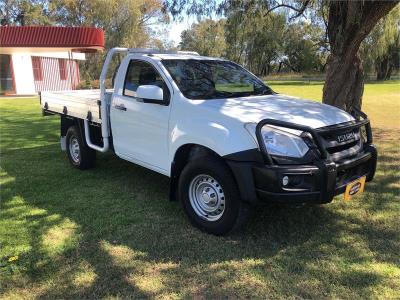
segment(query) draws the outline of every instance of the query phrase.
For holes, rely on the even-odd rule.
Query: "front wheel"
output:
[[[179,193],[184,209],[192,224],[204,231],[217,235],[223,235],[240,228],[246,221],[250,210],[248,205],[241,201],[237,185],[232,173],[228,166],[222,161],[217,158],[209,156],[198,160],[190,161],[185,167],[181,174],[179,181]]]

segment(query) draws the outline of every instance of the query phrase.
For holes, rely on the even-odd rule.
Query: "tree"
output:
[[[226,4],[224,8],[227,19],[225,28],[227,45],[227,56],[228,58],[244,65],[249,68],[252,72],[262,76],[269,74],[273,67],[273,65],[278,59],[282,50],[282,41],[285,30],[285,17],[281,14],[274,13],[266,14],[267,8],[262,2],[256,1],[248,1],[246,2],[233,0]]]
[[[46,0],[6,0],[1,2],[0,3],[0,21],[1,25],[11,25],[15,24],[24,26],[25,25],[51,25],[52,23],[48,15],[46,8]]]
[[[292,71],[299,72],[315,72],[320,71],[324,67],[326,59],[323,50],[320,45],[320,41],[323,34],[321,28],[305,22],[298,22],[300,23],[290,24],[287,29],[282,40],[282,43],[284,47],[283,51],[284,57],[282,63],[288,66]]]
[[[181,41],[179,46],[181,50],[188,50],[195,51],[202,55],[209,56],[221,56],[225,55],[226,46],[225,41],[225,31],[224,33],[225,20],[221,20],[215,21],[211,19],[206,19],[196,24],[193,24],[190,29],[184,30],[181,34]]]
[[[66,26],[93,26],[102,28],[105,32],[107,48],[118,46],[135,47],[146,47],[151,39],[151,33],[149,25],[156,23],[161,23],[168,22],[168,16],[163,9],[163,3],[159,0],[137,0],[133,1],[129,0],[93,0],[89,1],[85,0],[53,0],[49,2],[49,10],[52,17],[57,23]]]
[[[350,112],[355,108],[360,108],[364,85],[364,77],[362,63],[358,51],[361,43],[370,32],[380,19],[390,12],[398,2],[392,1],[330,1],[329,6],[328,28],[327,28],[331,52],[328,58],[326,79],[323,91],[323,102],[329,104],[336,106]]]

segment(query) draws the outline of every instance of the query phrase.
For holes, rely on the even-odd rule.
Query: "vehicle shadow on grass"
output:
[[[387,129],[383,130],[378,128],[373,128],[374,136],[374,141],[377,145],[378,151],[378,168],[374,180],[368,184],[370,191],[378,196],[387,195],[395,197],[400,200],[398,197],[400,196],[400,167],[399,163],[400,157],[400,150],[397,130],[393,129]],[[382,209],[386,205],[393,203],[393,201],[375,201],[371,203],[371,208]]]
[[[395,180],[391,174],[378,175],[376,183],[365,196],[366,207],[356,202],[347,205],[337,200],[329,206],[306,207],[299,209],[266,206],[257,208],[249,224],[243,231],[228,237],[217,237],[199,232],[189,224],[177,202],[168,202],[168,178],[108,155],[99,155],[97,169],[82,172],[71,168],[57,144],[32,149],[10,150],[3,155],[1,163],[8,179],[1,187],[2,219],[25,237],[28,250],[22,251],[17,266],[21,275],[5,277],[2,288],[3,295],[17,291],[40,298],[95,298],[109,296],[134,297],[138,298],[149,297],[199,296],[218,297],[284,297],[295,295],[306,298],[317,298],[345,294],[350,297],[368,297],[373,289],[387,280],[382,272],[367,266],[373,261],[395,265],[399,262],[395,254],[398,243],[398,231],[390,223],[373,219],[369,209],[384,211],[391,208],[395,190],[385,188],[386,196],[376,199],[375,193],[381,193],[381,187]]]

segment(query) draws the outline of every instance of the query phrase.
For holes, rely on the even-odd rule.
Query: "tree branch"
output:
[[[285,7],[283,8],[288,8],[297,12],[297,14],[289,18],[291,20],[295,19],[302,15],[308,6],[310,4],[311,0],[305,0],[300,8],[298,8],[294,6],[282,3],[275,6],[267,10],[266,15],[267,15],[271,12],[279,8]]]

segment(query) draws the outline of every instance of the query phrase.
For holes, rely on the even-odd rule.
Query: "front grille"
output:
[[[325,148],[330,155],[331,159],[336,162],[346,158],[349,158],[358,154],[362,149],[363,143],[361,137],[359,128],[349,130],[345,128],[342,130],[331,133],[328,131],[321,134],[323,139],[323,143]],[[350,137],[349,140],[343,141],[342,139],[347,136]]]
[[[347,144],[331,147],[327,149],[328,153],[332,154],[346,150],[355,146],[358,144],[358,141],[354,141],[352,142]]]

